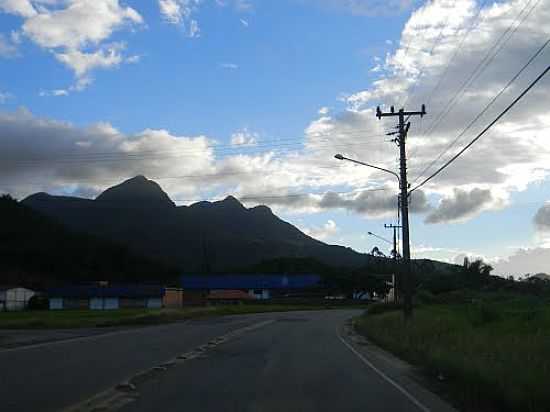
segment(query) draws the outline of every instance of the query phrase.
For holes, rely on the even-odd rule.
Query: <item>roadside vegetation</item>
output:
[[[339,305],[316,304],[312,305],[300,304],[245,304],[241,305],[226,305],[193,307],[178,309],[125,309],[110,311],[77,310],[51,311],[0,312],[0,329],[53,329],[99,327],[152,325],[205,317],[250,314],[255,313],[331,309],[343,306]],[[363,308],[366,306],[356,305],[347,307]]]
[[[520,282],[490,276],[490,266],[478,261],[472,262],[466,261],[462,272],[432,281],[423,281],[416,295],[414,317],[406,323],[398,305],[375,304],[355,322],[356,329],[372,341],[422,369],[433,378],[462,411],[546,411],[550,410],[550,392],[547,385],[550,380],[550,282],[537,280]]]

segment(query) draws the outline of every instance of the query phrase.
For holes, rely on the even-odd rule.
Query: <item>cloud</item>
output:
[[[88,73],[93,70],[99,68],[111,68],[116,67],[124,61],[124,58],[121,53],[127,46],[123,43],[113,43],[102,47],[94,52],[80,52],[82,51],[72,49],[65,52],[56,53],[56,58],[61,62],[73,69],[79,79],[84,77]]]
[[[0,0],[0,10],[8,13],[18,15],[24,17],[32,17],[37,14],[37,12],[32,4],[30,0]]]
[[[413,187],[457,152],[486,125],[535,77],[545,68],[547,51],[532,63],[512,88],[453,145],[452,143],[465,127],[501,89],[550,35],[550,28],[543,23],[550,18],[550,4],[539,2],[532,12],[520,26],[517,17],[525,4],[517,0],[494,3],[480,9],[474,0],[449,1],[437,0],[425,4],[414,11],[405,26],[394,51],[388,54],[377,72],[378,77],[369,88],[349,94],[343,99],[347,106],[342,113],[330,116],[323,114],[311,123],[307,131],[306,146],[312,148],[317,140],[329,140],[347,156],[393,170],[397,170],[395,146],[384,142],[383,134],[395,126],[394,119],[377,120],[374,115],[375,106],[380,105],[385,109],[406,101],[406,110],[418,110],[423,103],[427,104],[428,114],[424,119],[413,118],[408,140],[409,176]],[[550,83],[544,81],[535,88],[486,135],[448,168],[423,187],[427,194],[444,199],[439,210],[430,216],[429,221],[462,221],[474,217],[484,210],[501,207],[511,193],[523,191],[532,183],[544,180],[550,173],[550,149],[542,137],[550,131],[550,117],[540,103],[550,97]],[[392,177],[371,172],[364,178],[390,181]],[[474,79],[463,93],[460,89],[470,76]],[[456,198],[455,188],[471,195]],[[479,66],[486,55],[490,64]],[[501,36],[514,21],[508,36]],[[442,110],[449,106],[448,114]]]
[[[534,222],[535,227],[538,231],[546,233],[550,233],[550,203],[546,203],[538,210],[533,219],[533,224]]]
[[[0,57],[6,58],[10,58],[14,57],[18,55],[18,51],[16,45],[8,38],[4,35],[5,34],[0,33]]]
[[[250,132],[247,128],[241,130],[232,134],[230,141],[232,145],[237,146],[253,146],[257,143],[259,136],[257,133]]]
[[[239,68],[239,65],[238,65],[234,63],[221,63],[219,66],[222,68],[230,70],[235,70]]]
[[[550,274],[550,248],[544,248],[539,247],[535,248],[518,249],[510,256],[500,260],[494,264],[494,274],[509,276],[509,275],[520,276],[527,274],[545,273]]]
[[[400,13],[412,7],[415,2],[414,0],[331,0],[300,0],[303,2],[309,3],[332,10],[337,10],[361,16],[372,16],[393,14]]]
[[[253,198],[254,202],[264,203],[289,209],[295,212],[313,213],[323,211],[340,210],[344,210],[355,213],[371,218],[377,218],[394,216],[397,212],[397,196],[389,191],[377,190],[373,191],[367,190],[358,190],[344,193],[329,191],[319,194],[315,194],[293,195],[293,194],[273,196],[265,195],[266,196],[258,195]],[[411,213],[426,213],[430,208],[427,199],[422,191],[414,192],[411,203]]]
[[[171,24],[178,25],[183,27],[188,37],[192,38],[200,36],[200,28],[197,20],[193,19],[192,17],[197,11],[202,2],[201,0],[158,0],[161,15],[165,21]]]
[[[0,91],[0,104],[2,104],[6,103],[9,99],[13,98],[13,95],[7,92],[4,92]]]
[[[328,220],[325,224],[320,227],[302,228],[302,231],[307,234],[307,235],[319,240],[324,240],[333,236],[339,232],[339,229],[336,223],[332,220]]]
[[[468,192],[460,189],[455,189],[452,196],[442,198],[437,208],[432,211],[426,218],[425,222],[433,224],[438,223],[448,223],[465,221],[481,211],[493,206],[495,201],[490,190],[476,188]]]
[[[249,22],[246,20],[241,18],[240,20],[241,24],[245,27],[249,27]]]
[[[12,40],[18,42],[22,35],[28,38],[41,47],[51,52],[57,60],[61,62],[74,71],[77,78],[77,84],[83,78],[88,77],[90,71],[100,68],[109,68],[118,66],[124,60],[122,53],[126,45],[120,42],[109,44],[105,43],[112,35],[116,31],[143,23],[143,19],[137,11],[130,7],[121,5],[118,0],[81,0],[53,1],[3,0],[0,4],[0,9],[4,12],[21,16],[24,20],[20,30],[12,33]],[[82,87],[77,86],[72,90],[82,90]]]
[[[42,90],[39,92],[39,96],[43,97],[52,96],[57,97],[64,96],[68,96],[70,92],[69,90],[63,89],[54,89],[50,91]]]

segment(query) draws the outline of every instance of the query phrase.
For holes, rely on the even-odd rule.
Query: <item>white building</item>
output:
[[[20,287],[12,287],[8,288],[7,287],[3,288],[0,288],[0,311],[15,311],[24,310],[28,305],[29,301],[36,293],[32,290]]]

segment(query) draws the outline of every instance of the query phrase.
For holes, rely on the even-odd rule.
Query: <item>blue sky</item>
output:
[[[247,200],[245,204],[266,203],[281,216],[319,239],[365,251],[385,245],[366,235],[367,230],[392,238],[382,224],[392,222],[395,182],[374,171],[341,163],[331,158],[336,152],[395,169],[397,150],[383,135],[394,125],[375,120],[374,106],[406,103],[413,108],[427,102],[429,115],[421,121],[413,118],[409,146],[411,176],[416,176],[496,93],[549,34],[543,23],[550,10],[545,4],[528,14],[519,0],[479,4],[472,0],[420,2],[358,0],[354,2],[335,0],[161,0],[157,1],[79,0],[0,0],[0,150],[13,160],[4,166],[0,190],[22,197],[39,190],[92,197],[107,186],[138,173],[157,179],[175,200],[219,199],[230,193]],[[548,81],[467,157],[458,161],[448,173],[423,188],[411,220],[414,255],[455,261],[466,255],[481,256],[495,264],[500,272],[550,271],[548,181],[550,153],[540,142],[550,123],[543,111],[527,112],[529,103],[548,101]],[[514,97],[538,72],[549,55],[546,50],[458,144],[457,150]],[[424,133],[483,55],[497,49],[494,44],[502,48],[459,98],[446,119],[430,134]],[[535,255],[530,266],[513,260],[519,249]],[[511,21],[518,26],[512,37],[498,40]],[[285,194],[304,196],[284,199]]]

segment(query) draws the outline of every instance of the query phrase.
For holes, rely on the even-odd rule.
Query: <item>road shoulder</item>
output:
[[[379,347],[355,331],[351,319],[342,326],[336,331],[339,337],[343,342],[357,357],[361,363],[378,374],[404,396],[417,406],[418,410],[427,411],[456,412],[457,410],[431,390],[425,377],[416,369],[411,365]]]

